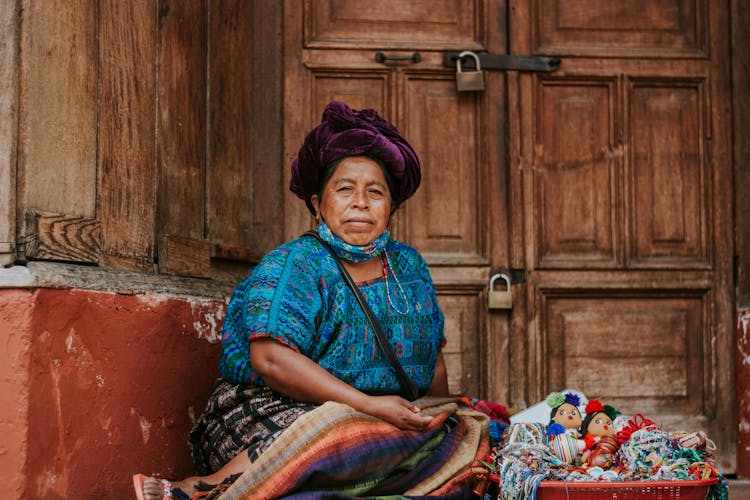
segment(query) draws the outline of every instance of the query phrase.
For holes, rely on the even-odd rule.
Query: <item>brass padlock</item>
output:
[[[490,309],[508,309],[512,308],[512,295],[510,278],[505,273],[497,273],[490,280],[489,286],[488,299]],[[506,284],[506,290],[500,291],[494,289],[495,281],[500,277]]]
[[[484,79],[478,55],[471,51],[462,51],[456,60],[456,70],[457,68],[456,79],[457,89],[459,92],[468,91],[484,91]],[[475,60],[476,71],[463,71],[462,66],[462,58],[469,56]]]

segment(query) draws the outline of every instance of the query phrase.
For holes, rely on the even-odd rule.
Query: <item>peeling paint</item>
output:
[[[147,306],[154,308],[171,299],[171,297],[165,295],[161,295],[149,294],[148,295],[144,294],[145,295],[136,295],[137,300]]]
[[[219,343],[221,339],[221,327],[224,317],[223,310],[220,314],[209,312],[203,316],[203,322],[197,321],[193,322],[193,327],[197,334],[199,339],[204,339],[211,343]]]
[[[112,417],[110,416],[111,417],[103,418],[100,417],[100,424],[102,429],[105,430],[109,430],[112,421]]]
[[[61,363],[59,359],[53,359],[50,366],[50,375],[52,379],[52,385],[51,390],[57,428],[57,446],[56,457],[69,457],[65,444],[66,437],[64,433],[65,425],[62,408],[62,393],[61,384],[62,376],[60,372],[61,367]],[[44,498],[48,496],[51,491],[63,496],[67,489],[68,485],[67,460],[55,461],[62,469],[58,478],[58,472],[54,470],[48,470],[44,471],[36,477],[37,491],[40,497]]]
[[[738,314],[737,321],[738,341],[737,345],[738,355],[740,358],[742,366],[750,366],[750,352],[747,350],[750,349],[750,311],[743,311]]]
[[[150,437],[150,429],[152,425],[148,420],[143,417],[140,417],[139,422],[141,429],[143,441],[144,444],[148,444]]]

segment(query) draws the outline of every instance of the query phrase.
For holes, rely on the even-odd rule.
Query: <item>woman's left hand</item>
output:
[[[421,431],[425,429],[434,417],[422,415],[420,409],[408,401],[398,396],[390,396],[370,396],[368,400],[360,410],[368,414],[379,418],[392,424],[400,429],[405,430]]]

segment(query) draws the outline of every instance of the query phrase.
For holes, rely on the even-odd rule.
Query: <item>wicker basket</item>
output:
[[[716,478],[702,480],[658,481],[588,482],[542,481],[536,495],[537,500],[607,500],[611,499],[624,500],[685,499],[692,500],[705,500],[710,486],[716,483]]]

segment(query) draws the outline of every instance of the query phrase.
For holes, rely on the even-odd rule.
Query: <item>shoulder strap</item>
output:
[[[411,401],[416,400],[419,396],[419,391],[415,382],[408,376],[395,353],[391,344],[387,338],[380,323],[369,306],[341,261],[327,242],[323,240],[317,232],[312,230],[304,233],[305,236],[310,236],[318,240],[329,252],[335,260],[344,279],[353,292],[370,323],[375,333],[376,339],[381,349],[394,369],[405,394],[407,399]]]

